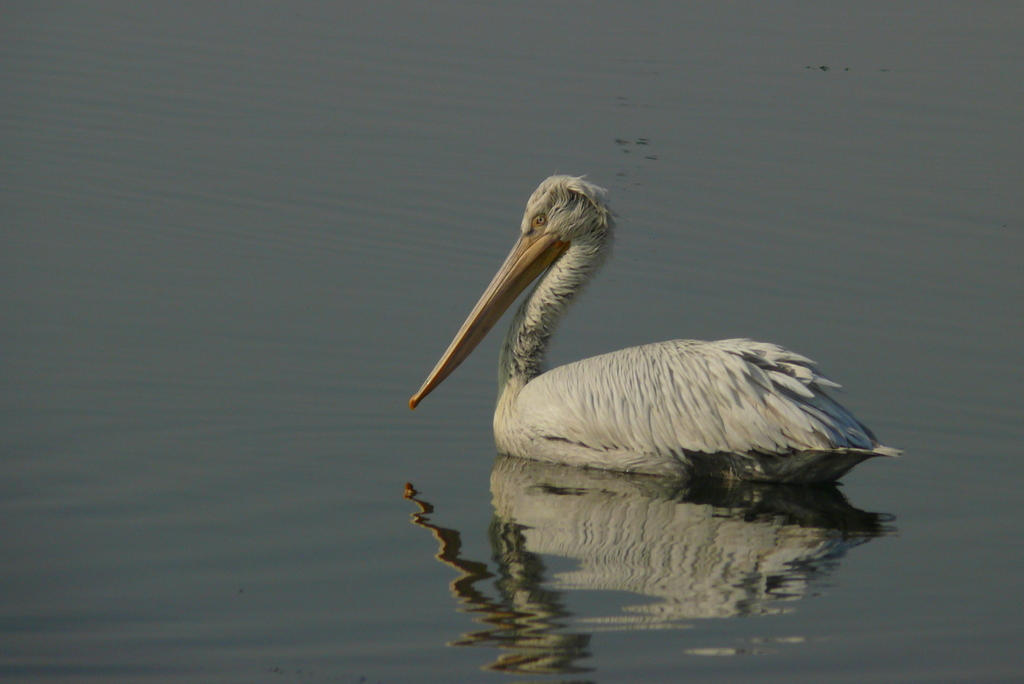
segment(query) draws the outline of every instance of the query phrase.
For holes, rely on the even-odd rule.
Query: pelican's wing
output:
[[[838,387],[815,371],[811,360],[774,345],[740,339],[711,342],[680,340],[636,347],[579,361],[544,373],[528,383],[516,401],[524,424],[529,425],[537,437],[564,441],[602,450],[623,449],[674,457],[685,453],[784,453],[803,450],[874,449],[879,445],[870,431],[821,390],[823,386]]]

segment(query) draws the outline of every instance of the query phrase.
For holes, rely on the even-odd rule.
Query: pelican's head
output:
[[[571,249],[585,257],[582,261],[592,266],[599,264],[613,232],[613,220],[605,200],[605,191],[582,178],[557,175],[544,180],[529,199],[522,223],[520,238],[446,351],[419,391],[409,401],[412,409],[451,373],[470,354],[522,291],[566,252]]]
[[[558,241],[571,244],[578,243],[598,249],[610,240],[614,224],[606,198],[606,191],[582,178],[564,175],[556,175],[548,178],[541,183],[528,200],[521,226],[523,236],[539,233],[557,236]]]

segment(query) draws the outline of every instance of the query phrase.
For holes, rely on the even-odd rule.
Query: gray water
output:
[[[636,5],[632,3],[94,4],[5,3],[0,20],[0,313],[2,326],[0,528],[0,675],[6,682],[195,682],[808,681],[1017,681],[1024,678],[1021,483],[1024,262],[1024,12],[1017,3]],[[528,194],[551,172],[584,174],[609,190],[620,224],[615,256],[559,329],[552,364],[660,339],[754,337],[801,351],[846,388],[840,399],[904,457],[863,463],[835,489],[675,487],[656,481],[496,460],[491,430],[498,335],[494,335],[413,413],[406,406],[511,245]]]

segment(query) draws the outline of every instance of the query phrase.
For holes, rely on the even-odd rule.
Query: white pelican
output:
[[[540,278],[515,315],[500,353],[498,401],[494,419],[495,440],[500,453],[578,466],[641,473],[803,483],[833,481],[867,458],[898,455],[900,451],[880,445],[870,430],[822,390],[839,386],[815,372],[813,361],[775,345],[739,339],[712,342],[677,340],[630,348],[575,362],[543,373],[542,365],[546,348],[557,322],[571,301],[602,264],[612,240],[615,224],[603,190],[581,178],[559,175],[543,181],[528,201],[519,239],[433,371],[409,403],[413,409],[472,352],[518,295],[535,279]]]

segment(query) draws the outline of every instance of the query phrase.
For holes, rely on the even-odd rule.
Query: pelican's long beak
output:
[[[417,393],[409,401],[410,408],[414,409],[422,399],[434,389],[466,359],[525,288],[550,266],[569,246],[568,242],[559,241],[556,236],[546,234],[522,235],[456,335],[449,347]]]

